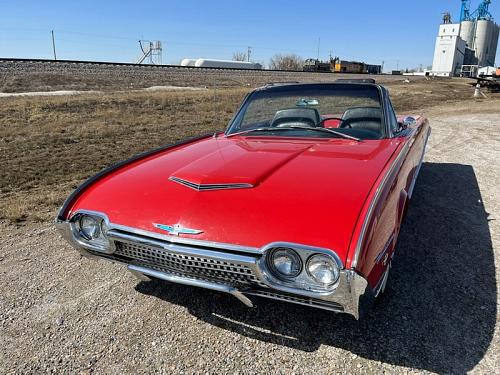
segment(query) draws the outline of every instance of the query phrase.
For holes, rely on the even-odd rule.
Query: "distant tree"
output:
[[[233,61],[247,61],[247,54],[245,52],[237,51],[233,53]]]
[[[275,54],[270,60],[269,65],[269,69],[278,70],[302,70],[304,63],[304,59],[299,56],[295,54],[284,54],[286,55],[279,54]]]

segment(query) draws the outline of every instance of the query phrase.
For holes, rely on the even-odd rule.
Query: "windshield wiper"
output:
[[[297,126],[289,126],[281,128],[282,129],[295,129],[308,130],[320,132],[333,134],[338,136],[344,138],[357,141],[357,142],[361,142],[361,139],[356,137],[345,134],[331,129],[318,127]]]
[[[259,127],[261,128],[250,129],[243,131],[238,132],[226,135],[226,138],[233,137],[233,136],[242,135],[254,132],[271,131],[289,130],[289,128],[273,127]]]
[[[357,142],[361,142],[361,139],[339,132],[330,129],[317,127],[297,126],[289,126],[285,127],[264,127],[246,130],[226,135],[227,138],[239,135],[242,135],[254,132],[271,131],[277,131],[297,129],[304,130],[308,130],[326,133],[333,134],[339,137],[357,141]]]

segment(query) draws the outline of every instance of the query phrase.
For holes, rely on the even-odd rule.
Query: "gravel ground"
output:
[[[500,190],[500,106],[498,101],[469,103],[467,108],[449,104],[424,111],[430,117],[433,132],[410,210],[399,239],[398,250],[385,298],[363,322],[357,322],[349,317],[284,303],[259,300],[256,308],[249,310],[232,297],[192,288],[156,282],[140,282],[118,265],[81,259],[59,236],[51,223],[27,224],[21,228],[0,222],[0,373],[38,373],[42,372],[93,373],[220,373],[233,372],[256,373],[422,373],[499,373],[500,346],[498,282],[496,275],[500,269]]]

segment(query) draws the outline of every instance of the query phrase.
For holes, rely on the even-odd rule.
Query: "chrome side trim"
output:
[[[408,140],[398,156],[393,162],[389,169],[386,173],[383,180],[379,185],[375,194],[371,202],[363,223],[360,235],[357,242],[353,259],[351,265],[354,270],[357,266],[361,250],[368,225],[372,218],[373,212],[385,186],[394,172],[407,155],[414,141],[415,138]],[[430,135],[431,129],[429,128],[424,145],[424,148],[416,175],[419,173],[428,139]],[[416,181],[416,176],[412,183],[408,197],[412,192]],[[414,137],[416,129],[412,129],[409,137]]]
[[[244,304],[249,307],[253,307],[253,303],[237,289],[226,285],[206,281],[197,279],[193,279],[172,275],[162,272],[157,271],[142,267],[133,265],[128,265],[128,270],[148,276],[175,283],[203,288],[226,293],[231,294],[238,299]]]
[[[244,183],[234,183],[212,184],[197,184],[177,177],[172,176],[168,179],[197,191],[203,191],[222,190],[237,189],[252,188],[253,186],[252,184]]]
[[[353,259],[351,263],[351,268],[355,269],[358,264],[359,258],[364,240],[368,226],[372,218],[373,213],[382,193],[385,188],[387,183],[394,172],[400,165],[404,159],[407,155],[410,149],[410,144],[408,140],[403,147],[399,154],[393,162],[385,174],[381,182],[378,186],[364,219],[359,237],[356,245],[355,252]],[[412,136],[415,131],[414,129]]]
[[[427,133],[422,152],[417,168],[412,179],[412,181],[410,187],[408,191],[408,199],[411,199],[417,179],[420,172],[421,166],[422,166],[426,148],[431,132],[431,128],[430,127]]]

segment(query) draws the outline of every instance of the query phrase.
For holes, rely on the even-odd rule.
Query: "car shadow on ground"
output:
[[[348,316],[296,305],[259,299],[255,308],[249,310],[233,297],[199,289],[167,284],[157,281],[139,283],[136,288],[140,292],[186,307],[191,314],[208,323],[255,339],[309,352],[315,351],[322,345],[338,347],[362,357],[397,365],[437,372],[465,373],[479,363],[489,346],[493,336],[496,320],[496,284],[493,251],[488,224],[488,215],[485,211],[473,168],[467,165],[432,163],[425,163],[421,171],[413,199],[399,238],[398,247],[385,297],[363,321],[358,322]]]

